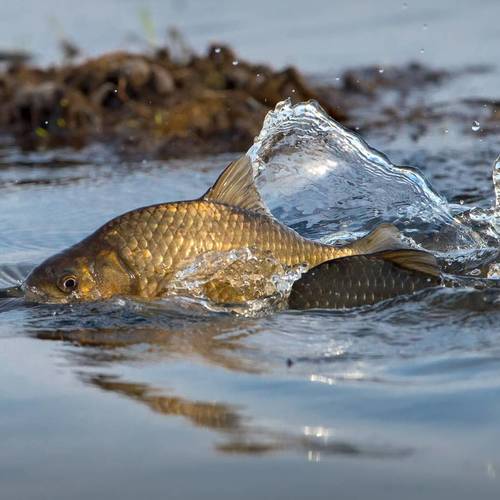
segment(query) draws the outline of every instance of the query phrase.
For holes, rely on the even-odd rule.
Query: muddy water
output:
[[[500,491],[500,309],[498,289],[440,289],[366,309],[343,312],[287,312],[249,319],[220,314],[201,314],[190,305],[139,305],[121,301],[83,307],[26,306],[16,300],[0,302],[0,499],[170,498],[322,498],[441,499],[497,498]],[[22,153],[6,138],[1,138],[0,161],[0,287],[15,283],[43,258],[76,241],[113,216],[140,205],[192,197],[203,193],[231,157],[135,163],[121,161],[103,146],[78,152]],[[494,90],[497,72],[470,74],[412,95],[413,102],[447,106],[453,113],[426,121],[423,129],[397,123],[368,128],[365,137],[398,164],[417,165],[449,202],[486,208],[492,205],[491,165],[500,151],[499,137],[471,129],[474,114],[459,100],[463,97],[486,97]],[[470,28],[465,40],[485,50],[468,52],[461,36],[454,37],[463,54],[449,59],[450,65],[485,61],[499,31],[477,28],[495,18],[484,8],[473,18],[469,7],[462,5],[431,17],[423,7],[412,18],[411,27],[427,24]],[[412,59],[419,42],[406,48],[392,44],[388,56],[394,61]],[[209,30],[186,14],[193,39]],[[441,64],[453,51],[448,37],[445,50],[432,52]],[[257,47],[254,37],[244,43],[243,30],[241,47]],[[372,53],[360,62],[384,62]],[[369,119],[370,108],[359,116],[360,126]],[[457,268],[474,277],[474,267],[465,269]],[[400,16],[403,5],[390,6]],[[372,22],[366,32],[379,33]],[[310,59],[296,52],[299,63]],[[360,29],[353,13],[349,22]],[[395,30],[403,35],[405,23]]]

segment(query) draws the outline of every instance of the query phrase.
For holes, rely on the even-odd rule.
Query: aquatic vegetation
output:
[[[68,145],[76,147],[95,142],[114,144],[118,150],[131,156],[167,157],[243,150],[247,147],[258,132],[265,112],[281,100],[290,96],[298,100],[318,98],[332,115],[340,119],[345,117],[344,111],[320,96],[294,67],[276,71],[267,66],[252,64],[238,58],[229,47],[212,45],[204,56],[193,55],[187,60],[177,60],[165,47],[144,55],[122,52],[112,53],[79,63],[46,69],[20,64],[0,74],[0,132],[13,133],[22,146],[48,148]]]

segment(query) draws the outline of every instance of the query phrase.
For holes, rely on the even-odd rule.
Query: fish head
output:
[[[94,251],[86,245],[78,245],[53,256],[44,261],[31,272],[23,285],[26,300],[30,302],[47,303],[65,303],[93,301],[110,298],[117,295],[127,295],[131,290],[133,276],[127,271],[126,267],[113,249],[99,249]]]

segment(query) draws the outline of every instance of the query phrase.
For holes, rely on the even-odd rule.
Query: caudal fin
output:
[[[367,235],[347,246],[351,251],[353,255],[373,255],[381,259],[392,263],[404,269],[424,273],[433,276],[440,276],[440,271],[436,258],[431,253],[421,250],[410,249],[403,241],[401,233],[393,224],[381,224]]]
[[[348,248],[352,251],[352,255],[358,255],[371,254],[388,250],[395,250],[405,248],[400,231],[392,224],[385,223],[380,225],[362,238],[346,246]]]

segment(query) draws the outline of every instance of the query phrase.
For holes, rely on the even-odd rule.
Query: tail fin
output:
[[[388,250],[395,250],[405,248],[405,246],[402,240],[400,231],[395,226],[391,224],[384,223],[375,228],[375,229],[362,238],[346,246],[348,248],[352,251],[352,255],[360,255],[371,254]]]
[[[403,269],[419,272],[433,276],[440,276],[440,269],[436,259],[431,253],[423,250],[417,250],[410,248],[402,241],[402,237],[400,232],[394,225],[385,223],[380,225],[372,231],[362,238],[346,246],[353,253],[350,255],[372,255],[378,258],[392,263]]]

